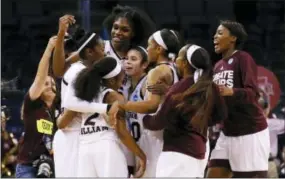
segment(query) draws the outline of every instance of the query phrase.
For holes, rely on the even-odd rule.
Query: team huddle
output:
[[[71,15],[64,15],[59,22],[59,29],[55,44],[52,67],[54,74],[58,77],[62,77],[61,86],[61,114],[57,120],[58,129],[55,134],[53,141],[55,172],[56,177],[202,177],[267,177],[268,161],[270,149],[269,136],[266,119],[258,103],[259,94],[257,84],[257,67],[253,59],[247,52],[239,50],[245,41],[247,35],[243,27],[240,23],[232,21],[221,21],[214,36],[214,44],[215,52],[224,56],[213,68],[209,54],[203,47],[193,44],[183,44],[182,39],[178,32],[170,29],[162,29],[155,31],[153,23],[147,15],[135,8],[124,6],[117,6],[103,23],[110,34],[111,40],[104,40],[95,32],[84,33],[77,42],[78,48],[74,50],[67,50],[65,37],[69,26],[75,24],[75,18]],[[218,123],[222,123],[223,128],[214,150],[210,153],[208,134],[208,128]],[[147,47],[142,46],[147,41]]]

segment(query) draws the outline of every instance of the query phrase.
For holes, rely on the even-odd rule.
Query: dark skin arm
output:
[[[154,94],[150,92],[149,93],[148,97],[146,100],[137,102],[128,101],[127,103],[123,104],[120,105],[121,108],[126,111],[130,111],[144,114],[147,113],[153,113],[157,110],[159,105],[163,98],[164,94],[162,95]],[[147,77],[147,85],[151,85],[156,84],[159,80],[164,79],[170,83],[169,81],[173,80],[172,79],[171,75],[170,75],[168,67],[157,67],[157,68],[150,71]]]
[[[66,109],[65,109],[62,115],[58,118],[56,122],[57,122],[57,125],[58,129],[62,129],[68,126],[74,117],[77,117],[75,116],[79,113]]]
[[[73,61],[65,62],[64,40],[65,34],[69,26],[75,23],[75,21],[74,16],[70,15],[65,15],[59,19],[59,26],[58,35],[58,39],[56,43],[54,52],[53,57],[53,64],[52,68],[55,76],[58,77],[62,77],[68,67]]]

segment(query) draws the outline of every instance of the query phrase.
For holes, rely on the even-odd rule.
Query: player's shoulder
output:
[[[80,61],[77,62],[72,64],[69,69],[68,69],[66,73],[72,73],[78,71],[79,71],[85,68],[85,65]]]
[[[220,59],[219,61],[215,63],[214,68],[214,70],[222,64],[224,63],[223,59]]]
[[[104,40],[104,48],[105,52],[110,50],[111,46],[110,41],[108,40]]]
[[[232,56],[239,59],[239,61],[249,60],[253,60],[252,56],[247,52],[245,51],[239,50],[241,51],[239,51]]]
[[[67,80],[71,78],[71,79],[79,73],[82,69],[86,68],[85,65],[81,64],[83,63],[79,61],[80,62],[73,63],[70,67],[66,72],[64,75],[64,79]]]

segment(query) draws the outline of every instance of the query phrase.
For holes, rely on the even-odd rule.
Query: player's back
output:
[[[103,116],[103,114],[93,113],[95,114],[89,113],[82,113],[81,116],[82,119],[81,124],[80,139],[80,143],[90,143],[95,142],[99,140],[118,140],[118,135],[117,137],[116,131],[109,126],[104,118],[108,116]],[[98,95],[97,99],[94,100],[94,102],[103,103],[105,102],[103,101],[105,97],[108,93],[113,91],[112,89],[104,88],[102,88],[99,95]]]
[[[61,86],[61,96],[62,102],[61,107],[62,113],[64,109],[63,107],[64,105],[63,103],[65,96],[66,98],[65,93],[66,95],[68,85],[73,85],[73,83],[76,78],[78,73],[85,68],[87,68],[82,64],[83,63],[79,61],[71,65],[71,67],[67,70],[62,79]],[[80,116],[76,116],[72,121],[66,128],[62,129],[63,130],[80,130],[81,119]]]

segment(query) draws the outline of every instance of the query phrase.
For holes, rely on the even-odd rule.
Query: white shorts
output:
[[[176,152],[162,152],[159,157],[156,170],[156,177],[203,177],[201,175],[204,163],[203,164],[203,160],[200,160],[184,154]]]
[[[205,175],[205,170],[207,166],[209,158],[210,152],[210,142],[208,138],[206,145],[206,150],[205,157],[202,161],[201,176],[202,177],[206,176]]]
[[[122,150],[125,156],[127,162],[127,166],[129,166],[134,167],[135,165],[135,155],[121,142],[119,143]]]
[[[69,131],[57,130],[54,137],[53,144],[54,157],[55,171],[55,176],[58,177],[73,177],[77,176],[78,157],[79,139],[79,131]]]
[[[144,177],[155,177],[156,173],[156,168],[158,159],[160,154],[161,154],[163,145],[163,141],[154,136],[147,132],[144,132],[139,141],[138,140],[138,144],[145,154],[147,159],[146,170],[143,176]]]
[[[215,159],[216,160],[228,160],[230,165],[230,170],[237,172],[243,172],[264,171],[268,171],[268,162],[270,150],[270,144],[269,133],[268,128],[264,130],[253,134],[235,137],[226,136],[221,132],[218,140],[214,149],[211,154],[211,165],[212,167],[216,166]],[[224,167],[222,166],[217,166],[218,167]],[[212,163],[215,163],[213,166]]]
[[[128,172],[126,159],[122,150],[120,147],[118,142],[114,140],[101,140],[93,143],[81,143],[79,148],[78,169],[78,173],[77,177],[119,177],[128,178]]]

